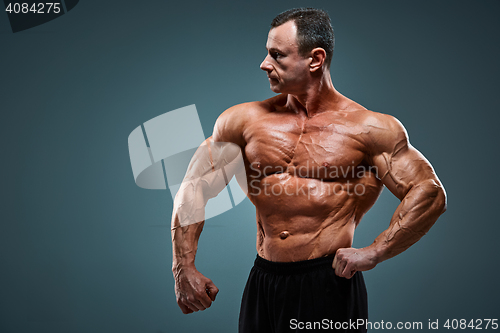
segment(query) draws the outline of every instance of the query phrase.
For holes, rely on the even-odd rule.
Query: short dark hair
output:
[[[303,56],[316,47],[320,47],[324,49],[326,53],[326,57],[325,62],[328,68],[330,67],[334,49],[334,33],[328,13],[324,10],[312,8],[294,8],[281,13],[274,18],[271,24],[272,29],[293,20],[297,28],[297,41],[299,49],[299,54],[303,55]]]

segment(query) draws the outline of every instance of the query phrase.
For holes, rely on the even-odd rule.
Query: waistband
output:
[[[301,261],[295,262],[275,262],[267,260],[257,255],[254,263],[254,267],[271,273],[280,274],[289,274],[305,272],[320,268],[331,267],[333,262],[334,256],[323,257]]]

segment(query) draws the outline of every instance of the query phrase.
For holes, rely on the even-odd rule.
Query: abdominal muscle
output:
[[[282,262],[288,262],[305,260],[334,255],[338,248],[351,246],[355,229],[361,218],[371,205],[366,205],[367,199],[374,202],[379,194],[369,193],[361,193],[361,185],[366,186],[368,179],[346,179],[324,180],[298,177],[286,173],[269,175],[260,179],[249,179],[249,197],[256,207],[257,213],[257,249],[259,256],[271,261]]]

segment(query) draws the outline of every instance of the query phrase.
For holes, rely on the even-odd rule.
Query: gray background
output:
[[[264,57],[268,26],[274,16],[288,7],[313,6],[329,10],[336,34],[336,48],[332,66],[333,81],[339,91],[370,109],[396,116],[407,128],[412,143],[432,162],[448,193],[449,208],[428,235],[403,254],[381,264],[365,274],[369,295],[371,321],[420,321],[454,319],[499,318],[498,256],[497,240],[500,229],[497,212],[499,115],[500,1],[294,1],[278,2],[138,1],[124,0],[111,2],[82,0],[70,13],[40,26],[13,35],[5,14],[0,14],[0,92],[2,160],[0,247],[0,332],[236,332],[240,297],[255,254],[255,211],[249,200],[208,222],[201,239],[196,267],[217,284],[221,291],[212,309],[185,317],[175,303],[171,266],[170,217],[173,203],[167,191],[142,190],[134,184],[127,148],[127,137],[136,126],[162,113],[194,103],[198,109],[206,137],[210,134],[218,114],[232,105],[272,97],[265,74],[258,67]],[[365,217],[356,233],[355,246],[367,246],[386,227],[398,202],[386,189],[376,205]]]

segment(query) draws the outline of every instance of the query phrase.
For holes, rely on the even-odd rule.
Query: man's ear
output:
[[[313,48],[315,49],[311,50],[309,58],[311,59],[310,65],[310,69],[311,73],[316,71],[322,67],[326,59],[326,51],[322,48]]]

